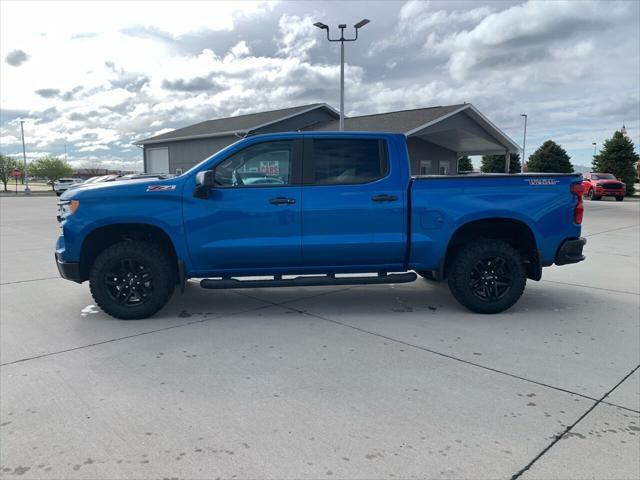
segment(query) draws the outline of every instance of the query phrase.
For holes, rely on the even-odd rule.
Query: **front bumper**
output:
[[[65,262],[56,252],[55,257],[56,263],[59,273],[62,278],[73,281],[77,283],[82,283],[80,271],[80,262]]]
[[[585,260],[585,256],[582,254],[583,248],[587,241],[585,237],[581,237],[576,239],[565,240],[558,250],[555,261],[555,265],[562,265],[576,263]]]
[[[625,196],[626,194],[626,189],[622,188],[618,189],[611,189],[603,187],[596,187],[595,190],[595,194],[598,196]]]

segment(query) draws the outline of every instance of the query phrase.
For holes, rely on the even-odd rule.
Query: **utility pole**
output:
[[[24,182],[25,186],[24,193],[26,195],[30,195],[31,193],[29,186],[28,179],[28,168],[27,164],[25,144],[24,135],[24,131],[23,127],[24,121],[20,120],[22,138],[23,156]]]
[[[319,22],[313,23],[318,29],[326,30],[327,40],[330,42],[341,42],[341,56],[340,79],[340,111],[339,130],[344,132],[344,42],[352,42],[358,39],[358,30],[363,27],[371,21],[367,19],[363,19],[354,25],[355,31],[355,37],[351,38],[344,38],[344,29],[348,26],[345,24],[339,24],[338,27],[341,30],[339,38],[331,38],[329,28],[326,24]]]
[[[525,162],[526,156],[525,157],[526,142],[527,122],[527,118],[528,118],[527,114],[521,114],[522,117],[524,117],[524,134],[523,141],[522,156],[521,169],[521,173],[524,173]]]

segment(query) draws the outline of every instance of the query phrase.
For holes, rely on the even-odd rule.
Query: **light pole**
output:
[[[521,169],[521,173],[524,173],[524,169],[526,158],[525,154],[526,144],[527,119],[528,118],[527,114],[521,114],[522,117],[524,117],[524,134],[523,141],[522,156]]]
[[[358,40],[358,30],[370,22],[368,19],[364,19],[353,25],[355,29],[355,38],[344,38],[344,29],[348,26],[344,24],[337,25],[341,32],[340,33],[340,38],[331,38],[329,28],[326,24],[319,22],[313,23],[316,27],[326,31],[327,39],[330,42],[341,42],[341,58],[340,81],[340,111],[339,130],[344,132],[344,42],[350,42]]]
[[[31,192],[29,187],[28,180],[28,171],[25,146],[23,125],[24,121],[20,120],[22,138],[23,156],[23,167],[24,183],[25,187],[24,192],[25,195],[30,195]]]
[[[595,142],[592,143],[593,147],[593,155],[595,158],[596,154],[596,149],[597,143]]]

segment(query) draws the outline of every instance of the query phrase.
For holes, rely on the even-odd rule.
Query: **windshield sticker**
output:
[[[146,191],[148,192],[163,191],[168,191],[175,190],[176,186],[177,185],[151,185],[149,186],[148,186]]]
[[[527,179],[526,181],[531,185],[555,185],[559,183],[560,183],[560,181],[556,179]]]

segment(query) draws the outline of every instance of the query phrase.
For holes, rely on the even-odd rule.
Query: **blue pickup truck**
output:
[[[184,288],[187,278],[201,278],[200,286],[211,289],[294,286],[401,283],[415,281],[419,275],[430,281],[447,281],[453,296],[468,309],[481,313],[497,313],[512,307],[523,293],[527,279],[541,280],[542,267],[580,262],[585,239],[580,237],[583,208],[581,175],[575,174],[412,176],[405,135],[381,133],[325,132],[275,134],[247,137],[218,152],[180,176],[90,185],[63,193],[57,211],[62,233],[57,242],[55,255],[60,276],[79,283],[88,280],[94,300],[106,313],[121,319],[147,318],[160,310],[170,299],[176,287]]]

